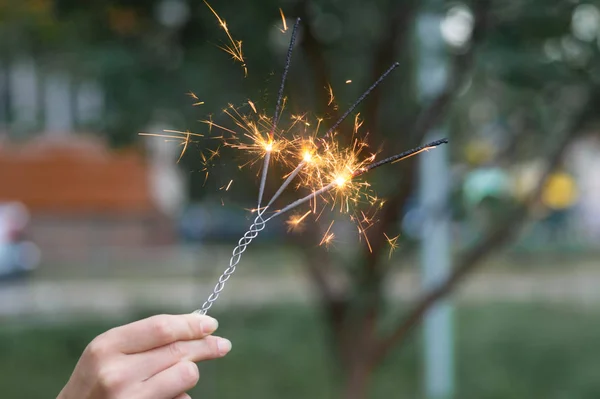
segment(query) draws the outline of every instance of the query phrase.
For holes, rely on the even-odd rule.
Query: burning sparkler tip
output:
[[[339,187],[343,187],[347,180],[346,178],[342,176],[339,176],[335,178],[335,184]]]

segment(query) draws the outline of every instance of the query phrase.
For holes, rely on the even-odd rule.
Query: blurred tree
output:
[[[571,143],[597,120],[595,111],[600,103],[600,69],[598,45],[600,26],[598,3],[534,0],[471,0],[428,11],[446,15],[442,29],[452,56],[450,75],[442,92],[433,100],[423,104],[415,93],[415,19],[427,6],[416,0],[341,1],[337,0],[290,0],[282,4],[275,1],[215,1],[213,5],[227,19],[235,37],[244,39],[249,75],[245,79],[238,66],[214,49],[222,34],[213,17],[201,1],[170,0],[77,2],[66,0],[0,1],[0,49],[6,62],[24,52],[71,69],[76,75],[97,77],[105,88],[107,109],[102,128],[115,144],[129,144],[154,118],[180,129],[194,129],[199,114],[217,113],[225,105],[259,97],[264,108],[273,103],[285,50],[274,37],[280,5],[289,17],[301,16],[304,24],[288,85],[291,108],[326,112],[329,119],[335,119],[338,110],[329,108],[326,88],[330,83],[336,90],[341,110],[393,62],[400,62],[402,70],[371,94],[360,110],[371,145],[389,154],[419,145],[429,130],[446,120],[451,128],[451,146],[455,160],[463,162],[466,149],[483,142],[495,150],[484,155],[487,162],[503,165],[534,158],[543,160],[544,169],[536,187],[526,192],[523,201],[505,204],[508,210],[481,231],[475,243],[456,256],[453,275],[435,289],[426,293],[403,315],[384,302],[383,283],[391,270],[385,233],[396,236],[404,212],[417,187],[416,161],[409,160],[373,175],[372,182],[387,201],[370,233],[372,251],[363,244],[352,259],[314,247],[314,237],[324,230],[317,224],[289,240],[306,250],[306,269],[318,292],[331,333],[335,354],[343,371],[345,398],[367,397],[369,377],[393,347],[402,343],[430,306],[455,288],[484,258],[516,236],[532,208],[537,205],[546,181]],[[238,183],[238,202],[254,201],[254,179]],[[190,174],[194,199],[211,191],[203,187],[204,174]],[[187,170],[200,170],[198,153],[191,149],[181,162]],[[207,104],[195,109],[186,94],[191,89]],[[215,168],[216,180],[235,164]],[[349,122],[340,128],[342,138],[351,127]],[[340,85],[351,76],[353,85]]]
[[[377,5],[381,20],[374,22],[380,30],[369,45],[368,62],[361,63],[363,74],[373,80],[395,59],[405,67],[395,83],[378,88],[366,101],[362,115],[368,123],[371,144],[386,142],[386,152],[393,152],[418,145],[429,130],[447,118],[452,124],[452,143],[455,154],[469,142],[483,139],[491,141],[496,151],[490,161],[501,166],[529,158],[543,159],[544,170],[536,187],[529,192],[523,204],[508,203],[508,211],[497,215],[475,243],[457,256],[452,275],[431,292],[427,292],[403,315],[386,305],[383,297],[384,281],[391,271],[387,258],[387,242],[383,233],[397,229],[403,210],[416,188],[416,162],[407,161],[394,170],[383,170],[373,179],[388,200],[380,215],[380,221],[370,232],[372,251],[363,244],[363,253],[349,265],[320,250],[308,251],[307,267],[318,291],[331,327],[333,342],[346,376],[345,398],[366,398],[369,376],[396,344],[401,344],[429,307],[436,301],[446,295],[488,255],[517,235],[531,208],[537,204],[547,178],[559,163],[569,144],[590,125],[596,122],[595,110],[600,99],[598,88],[598,33],[600,28],[597,7],[563,2],[502,2],[479,0],[463,4],[449,3],[445,10],[433,10],[447,15],[446,20],[463,10],[463,25],[472,22],[469,41],[452,43],[452,31],[446,32],[450,51],[454,52],[452,71],[445,89],[431,102],[420,105],[412,83],[411,58],[414,53],[413,42],[415,16],[424,9],[417,2],[399,1]],[[297,13],[312,27],[303,39],[303,46],[313,70],[315,93],[336,76],[329,46],[315,34],[315,3],[300,2]],[[341,274],[348,283],[340,289],[336,281]],[[358,3],[344,4],[340,13]],[[589,26],[586,30],[577,26],[584,20]],[[591,17],[580,16],[582,6]],[[322,95],[317,102],[323,104],[328,100]],[[359,35],[359,27],[349,25]]]

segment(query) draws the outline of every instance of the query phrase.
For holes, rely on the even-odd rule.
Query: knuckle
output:
[[[103,335],[100,335],[91,341],[88,345],[85,351],[88,356],[92,361],[93,363],[97,363],[104,359],[107,355],[110,350],[109,346],[107,345]]]
[[[113,395],[117,395],[124,382],[123,375],[124,374],[113,368],[109,367],[103,367],[98,370],[97,376],[98,380],[98,384],[103,392],[109,394]]]
[[[172,343],[168,345],[168,350],[171,355],[172,356],[177,359],[181,359],[185,357],[186,356],[186,352],[183,347],[181,342],[177,341]]]
[[[158,316],[154,316],[152,320],[152,333],[158,338],[167,342],[171,342],[175,340],[175,331],[172,326],[169,320],[163,315]]]

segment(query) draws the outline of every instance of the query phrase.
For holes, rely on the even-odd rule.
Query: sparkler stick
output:
[[[354,103],[324,135],[324,138],[327,138],[354,110],[387,76],[396,68],[400,65],[397,61],[392,66],[379,77]]]
[[[447,144],[448,140],[444,138],[426,144],[404,152],[370,164],[358,171],[353,177],[357,177],[369,171],[377,168],[386,164],[395,163],[422,152],[436,147],[442,144]]]
[[[268,221],[316,198],[320,195],[327,193],[337,187],[341,187],[350,180],[384,165],[397,162],[442,144],[448,143],[448,139],[440,139],[413,149],[370,164],[352,173],[347,180],[338,178],[320,189],[315,191],[308,195],[289,204],[266,219],[263,219],[262,215],[264,211],[259,213],[248,230],[238,242],[232,253],[230,260],[229,266],[219,278],[218,282],[209,296],[200,309],[196,310],[194,313],[205,315],[218,298],[226,283],[234,272],[241,259],[242,254],[244,253],[247,247],[258,235],[265,228]]]
[[[326,186],[302,198],[297,200],[286,206],[272,215],[264,221],[265,223],[274,218],[311,200],[335,188],[338,185],[335,181],[330,183]]]
[[[266,211],[266,209],[270,207],[273,203],[282,193],[289,185],[298,174],[299,174],[306,164],[306,163],[307,162],[303,161],[298,164],[298,165],[290,174],[276,192],[266,206],[264,210]]]
[[[273,121],[272,128],[269,134],[269,145],[271,145],[275,132],[281,111],[281,103],[283,96],[284,88],[291,62],[291,58],[297,35],[298,28],[300,22],[300,18],[297,18],[292,32],[281,82],[279,89]],[[260,210],[270,163],[270,158],[271,152],[268,147],[264,159],[261,179],[259,188],[258,203],[257,208]]]
[[[412,156],[424,151],[434,148],[442,144],[448,143],[448,139],[444,138],[418,147],[370,164],[354,172],[347,180],[339,178],[320,189],[286,206],[272,215],[264,221],[265,223],[276,217],[293,209],[337,187],[342,187],[347,181],[361,176],[370,171],[387,164],[394,163]]]
[[[287,77],[291,63],[291,58],[297,35],[298,29],[301,19],[297,18],[293,28],[287,54],[281,83],[279,89],[273,121],[273,127],[271,133],[271,138],[274,133],[277,126],[281,111],[281,102],[283,98],[284,87]]]

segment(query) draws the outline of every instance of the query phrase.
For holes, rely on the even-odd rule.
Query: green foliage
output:
[[[597,311],[541,305],[497,305],[459,308],[456,334],[457,396],[462,399],[597,398],[600,393],[600,384],[595,372],[600,365],[596,354],[600,349],[597,338],[600,333]],[[220,322],[219,334],[233,340],[233,350],[227,358],[201,365],[202,378],[199,386],[190,394],[204,398],[260,397],[265,398],[335,398],[339,385],[338,365],[331,360],[330,351],[322,333],[325,327],[318,315],[304,308],[291,307],[269,308],[257,310],[236,310],[216,315]],[[115,325],[106,321],[49,326],[4,326],[0,331],[0,391],[3,397],[37,399],[52,397],[66,381],[80,354],[92,337]],[[386,364],[375,374],[370,397],[421,398],[420,340],[414,335],[406,345],[390,354]]]

